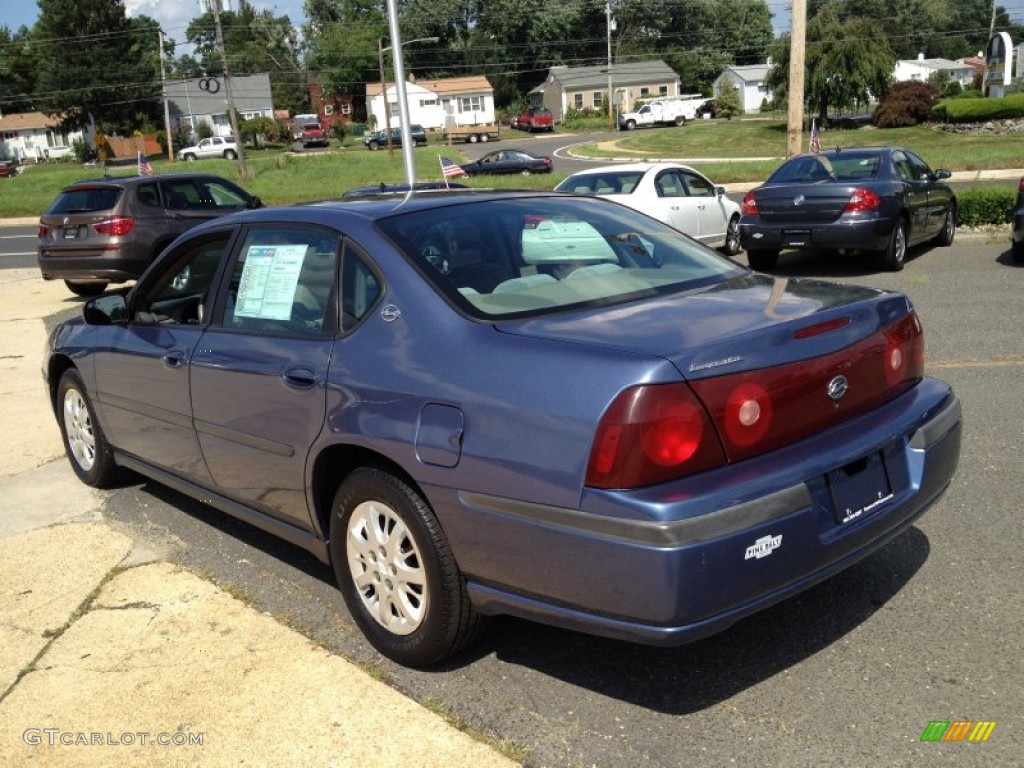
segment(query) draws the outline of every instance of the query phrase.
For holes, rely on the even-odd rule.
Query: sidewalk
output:
[[[477,741],[365,672],[191,573],[161,559],[153,552],[103,523],[103,494],[79,483],[68,466],[39,375],[45,333],[42,318],[79,304],[59,282],[45,283],[34,269],[0,271],[0,411],[6,439],[0,446],[0,494],[6,501],[0,520],[0,766],[180,765],[425,766],[464,768],[516,765],[488,746]]]

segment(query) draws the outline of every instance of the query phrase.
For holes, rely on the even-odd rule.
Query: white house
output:
[[[213,129],[214,135],[227,136],[232,133],[228,114],[225,83],[223,77],[205,77],[168,81],[164,89],[171,119],[177,124],[188,124],[195,134],[200,123],[208,123]],[[244,120],[262,116],[274,119],[274,111],[269,76],[266,72],[246,75],[233,75],[230,82],[233,104]]]
[[[78,141],[91,144],[92,134],[90,130],[88,137],[80,130],[69,132],[62,132],[59,127],[59,120],[38,112],[0,115],[0,158],[16,158],[23,162],[40,162],[49,159],[57,159],[71,153],[73,142]]]
[[[927,82],[932,75],[941,71],[947,72],[953,80],[957,82],[964,88],[970,88],[977,70],[962,60],[958,62],[942,58],[925,58],[924,53],[919,53],[916,59],[906,60],[898,60],[894,72],[894,80],[898,82],[913,81]]]
[[[495,123],[493,88],[485,76],[464,77],[411,81],[406,83],[406,93],[411,123],[430,129]],[[384,107],[385,101],[380,82],[366,83],[367,113],[379,130],[386,125]],[[390,119],[392,126],[397,126],[400,121],[397,90],[395,84],[389,83],[387,89],[387,99],[390,109]]]
[[[734,86],[738,92],[741,110],[745,113],[755,113],[759,112],[763,104],[772,100],[772,95],[764,82],[772,66],[770,59],[766,64],[746,65],[736,65],[728,67],[715,80],[713,84],[713,91],[716,96],[722,92],[728,85]]]

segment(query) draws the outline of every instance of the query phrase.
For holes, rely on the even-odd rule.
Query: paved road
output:
[[[18,227],[0,227],[0,268],[14,268],[33,267],[37,265],[36,255],[37,233],[36,227],[20,226]]]
[[[779,275],[808,275],[903,290],[913,298],[926,329],[930,373],[953,383],[963,402],[965,422],[962,465],[947,495],[919,523],[885,549],[822,585],[746,620],[721,635],[687,647],[663,650],[592,638],[512,619],[495,620],[469,654],[440,670],[417,673],[380,660],[355,631],[325,567],[305,553],[151,482],[112,492],[105,507],[106,517],[274,614],[341,654],[377,667],[397,688],[421,701],[439,702],[465,723],[530,748],[530,766],[785,766],[1020,765],[1024,747],[1024,669],[1020,662],[1020,639],[1024,634],[1024,605],[1021,518],[1024,403],[1018,394],[1024,365],[1020,336],[1024,312],[1020,298],[1024,271],[1010,261],[1007,242],[961,241],[951,248],[914,249],[903,273],[877,273],[872,261],[784,255]],[[924,744],[919,739],[931,720],[996,720],[990,740],[982,744]]]

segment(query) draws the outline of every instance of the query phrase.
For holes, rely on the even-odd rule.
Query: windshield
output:
[[[788,161],[772,174],[767,183],[788,182],[809,182],[829,180],[851,181],[861,179],[877,179],[883,164],[880,153],[844,152],[830,156],[822,154],[799,156]]]
[[[645,173],[641,170],[633,171],[605,171],[597,173],[586,173],[574,175],[567,178],[556,187],[556,191],[572,192],[578,194],[592,194],[603,195],[632,193]]]
[[[84,213],[89,212],[108,211],[113,209],[122,192],[121,188],[109,187],[82,187],[63,191],[44,213],[48,214]]]
[[[635,211],[601,199],[539,196],[509,199],[461,202],[383,219],[377,224],[441,293],[470,314],[487,318],[537,315],[573,307],[620,303],[650,296],[686,290],[741,274],[745,270],[668,226]]]

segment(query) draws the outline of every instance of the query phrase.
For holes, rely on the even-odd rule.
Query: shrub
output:
[[[964,98],[948,99],[937,105],[933,110],[933,118],[948,122],[983,122],[991,120],[1019,118],[1024,116],[1024,93],[1018,93],[999,98]]]
[[[937,99],[936,92],[932,85],[919,81],[897,82],[887,90],[873,116],[872,121],[877,127],[884,128],[904,127],[917,125],[931,119],[932,111]]]
[[[970,187],[957,192],[958,224],[972,226],[987,224],[1003,224],[1011,221],[1017,191],[1011,188],[993,187]]]

